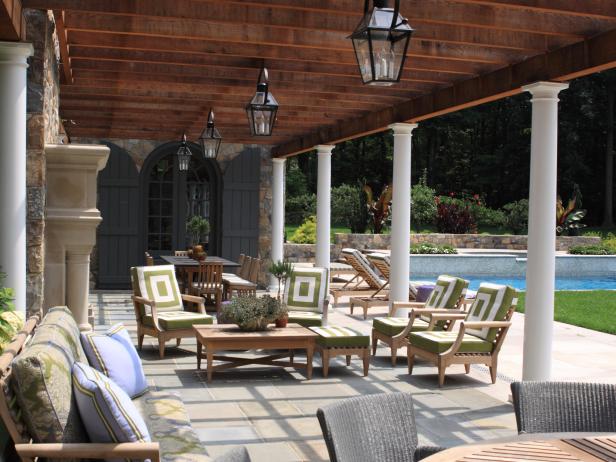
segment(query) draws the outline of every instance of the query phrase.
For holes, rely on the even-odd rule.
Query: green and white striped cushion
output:
[[[299,324],[304,327],[317,326],[321,326],[323,323],[323,318],[321,313],[305,311],[289,311],[288,316],[288,323],[294,323]]]
[[[400,317],[377,317],[373,319],[373,328],[377,331],[392,337],[401,333],[408,324],[409,320],[408,318]],[[413,324],[412,331],[427,330],[429,324],[420,319],[415,319]]]
[[[456,307],[456,302],[465,294],[468,287],[469,281],[456,277],[445,275],[440,275],[437,280],[434,288],[430,295],[430,296],[425,305],[426,308],[451,309]]]
[[[369,347],[370,341],[370,337],[350,328],[339,326],[329,326],[325,327],[310,327],[310,329],[320,335],[316,342],[327,347]]]
[[[517,304],[517,291],[513,288],[509,286],[486,283],[482,283],[477,292],[475,300],[472,305],[466,318],[466,322],[487,321],[503,321],[509,308]],[[495,339],[498,329],[494,328],[485,328],[481,329],[466,329],[467,333],[473,335],[491,342]]]
[[[328,293],[328,270],[325,268],[315,267],[313,268],[295,268],[291,276],[285,284],[284,301],[290,311],[310,311],[319,313],[323,312],[324,301]]]
[[[355,265],[351,266],[361,269],[361,275],[372,288],[379,288],[386,283],[374,270],[364,255],[358,250],[350,248],[346,248],[341,251],[342,255]]]
[[[162,265],[158,266],[153,266],[135,267],[131,268],[131,272],[134,292],[138,295],[142,297],[156,302],[156,307],[158,312],[173,311],[183,311],[183,305],[179,288],[175,275],[175,269],[173,265]]]

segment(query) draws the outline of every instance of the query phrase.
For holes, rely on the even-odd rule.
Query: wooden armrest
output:
[[[154,306],[155,305],[155,301],[144,298],[144,297],[133,295],[131,298],[135,301],[142,304],[150,306]]]
[[[395,317],[396,312],[398,309],[409,308],[420,309],[424,307],[426,303],[422,302],[393,302],[391,305],[389,312],[389,316],[391,317]]]
[[[193,295],[185,294],[181,294],[182,300],[194,303],[205,303],[205,299],[202,297]]]
[[[431,318],[437,320],[441,321],[442,320],[461,320],[465,319],[467,315],[464,313],[433,313],[435,314],[431,314]]]
[[[27,458],[41,457],[59,459],[72,459],[76,458],[83,459],[121,458],[140,459],[149,459],[153,462],[160,462],[160,456],[159,443],[155,442],[151,443],[107,443],[103,444],[95,443],[77,443],[73,444],[57,443],[43,443],[15,444],[15,448],[19,456]]]
[[[467,329],[480,329],[488,327],[489,328],[503,328],[511,326],[512,323],[508,321],[476,321],[474,322],[463,322],[462,325]]]

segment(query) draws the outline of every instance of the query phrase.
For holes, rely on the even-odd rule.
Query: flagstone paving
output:
[[[184,401],[193,424],[210,455],[217,455],[233,445],[245,444],[255,461],[269,461],[329,460],[315,412],[319,407],[349,397],[366,394],[399,391],[413,393],[420,442],[446,446],[515,434],[515,419],[509,399],[509,382],[521,378],[523,326],[524,316],[517,314],[500,356],[499,379],[495,385],[490,384],[487,367],[473,366],[469,375],[465,375],[462,366],[449,367],[444,389],[438,389],[436,369],[427,363],[417,360],[412,377],[408,375],[404,349],[397,368],[391,368],[388,348],[379,347],[376,358],[372,359],[368,377],[363,377],[361,360],[355,358],[349,368],[344,365],[344,357],[332,360],[328,379],[321,377],[320,358],[315,358],[315,371],[312,380],[307,381],[301,370],[254,366],[247,366],[215,374],[212,384],[207,384],[204,371],[196,371],[195,340],[185,339],[179,349],[169,341],[165,360],[159,360],[155,339],[146,337],[141,354],[148,379],[153,388],[177,392]],[[555,322],[554,358],[554,379],[581,380],[597,380],[616,383],[616,362],[609,360],[616,356],[616,337]],[[93,292],[90,298],[97,330],[103,330],[121,321],[135,334],[135,318],[128,292]],[[371,317],[386,314],[386,307],[372,309],[368,320],[364,321],[359,313],[349,316],[348,304],[342,303],[330,313],[329,324],[341,324],[368,333],[371,329]]]

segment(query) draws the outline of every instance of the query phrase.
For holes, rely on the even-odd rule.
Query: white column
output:
[[[317,190],[317,222],[316,243],[315,266],[330,269],[330,234],[331,212],[331,156],[334,145],[316,145],[318,161]]]
[[[411,144],[412,132],[418,125],[398,123],[390,126],[394,133],[393,178],[391,243],[391,258],[390,293],[389,297],[390,302],[397,301],[407,302],[409,298],[409,283],[410,223],[411,213],[410,209],[411,171]],[[396,316],[406,316],[409,310],[398,310]]]
[[[532,93],[532,120],[529,207],[528,245],[526,281],[527,286],[526,297],[523,357],[523,380],[549,380],[551,374],[555,270],[555,242],[556,238],[555,209],[557,190],[557,140],[558,118],[558,92],[567,88],[569,84],[546,82],[540,82],[522,88]]]
[[[273,262],[284,260],[284,213],[285,191],[284,183],[285,179],[285,158],[272,158],[273,166],[272,195],[272,210],[271,214],[272,228],[271,257]],[[277,290],[278,280],[272,276],[270,280],[270,286],[273,290]]]
[[[15,290],[15,306],[18,311],[26,312],[26,217],[27,211],[26,188],[26,106],[27,84],[27,58],[33,54],[33,48],[30,43],[14,42],[0,42],[0,216],[2,220],[0,227],[0,271],[6,273],[5,285]]]
[[[83,248],[71,248],[67,249],[66,277],[66,303],[73,315],[81,331],[90,331],[92,328],[88,321],[88,309],[90,266],[90,257],[91,247]]]

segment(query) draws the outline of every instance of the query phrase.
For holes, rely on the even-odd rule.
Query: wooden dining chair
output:
[[[219,313],[221,305],[223,293],[223,285],[222,281],[223,265],[219,263],[210,263],[205,260],[199,262],[199,267],[196,281],[193,282],[192,287],[193,294],[204,298],[207,306],[214,306],[217,313]]]
[[[248,280],[248,278],[250,274],[250,270],[253,258],[249,256],[245,256],[238,272],[238,276],[243,279]]]

